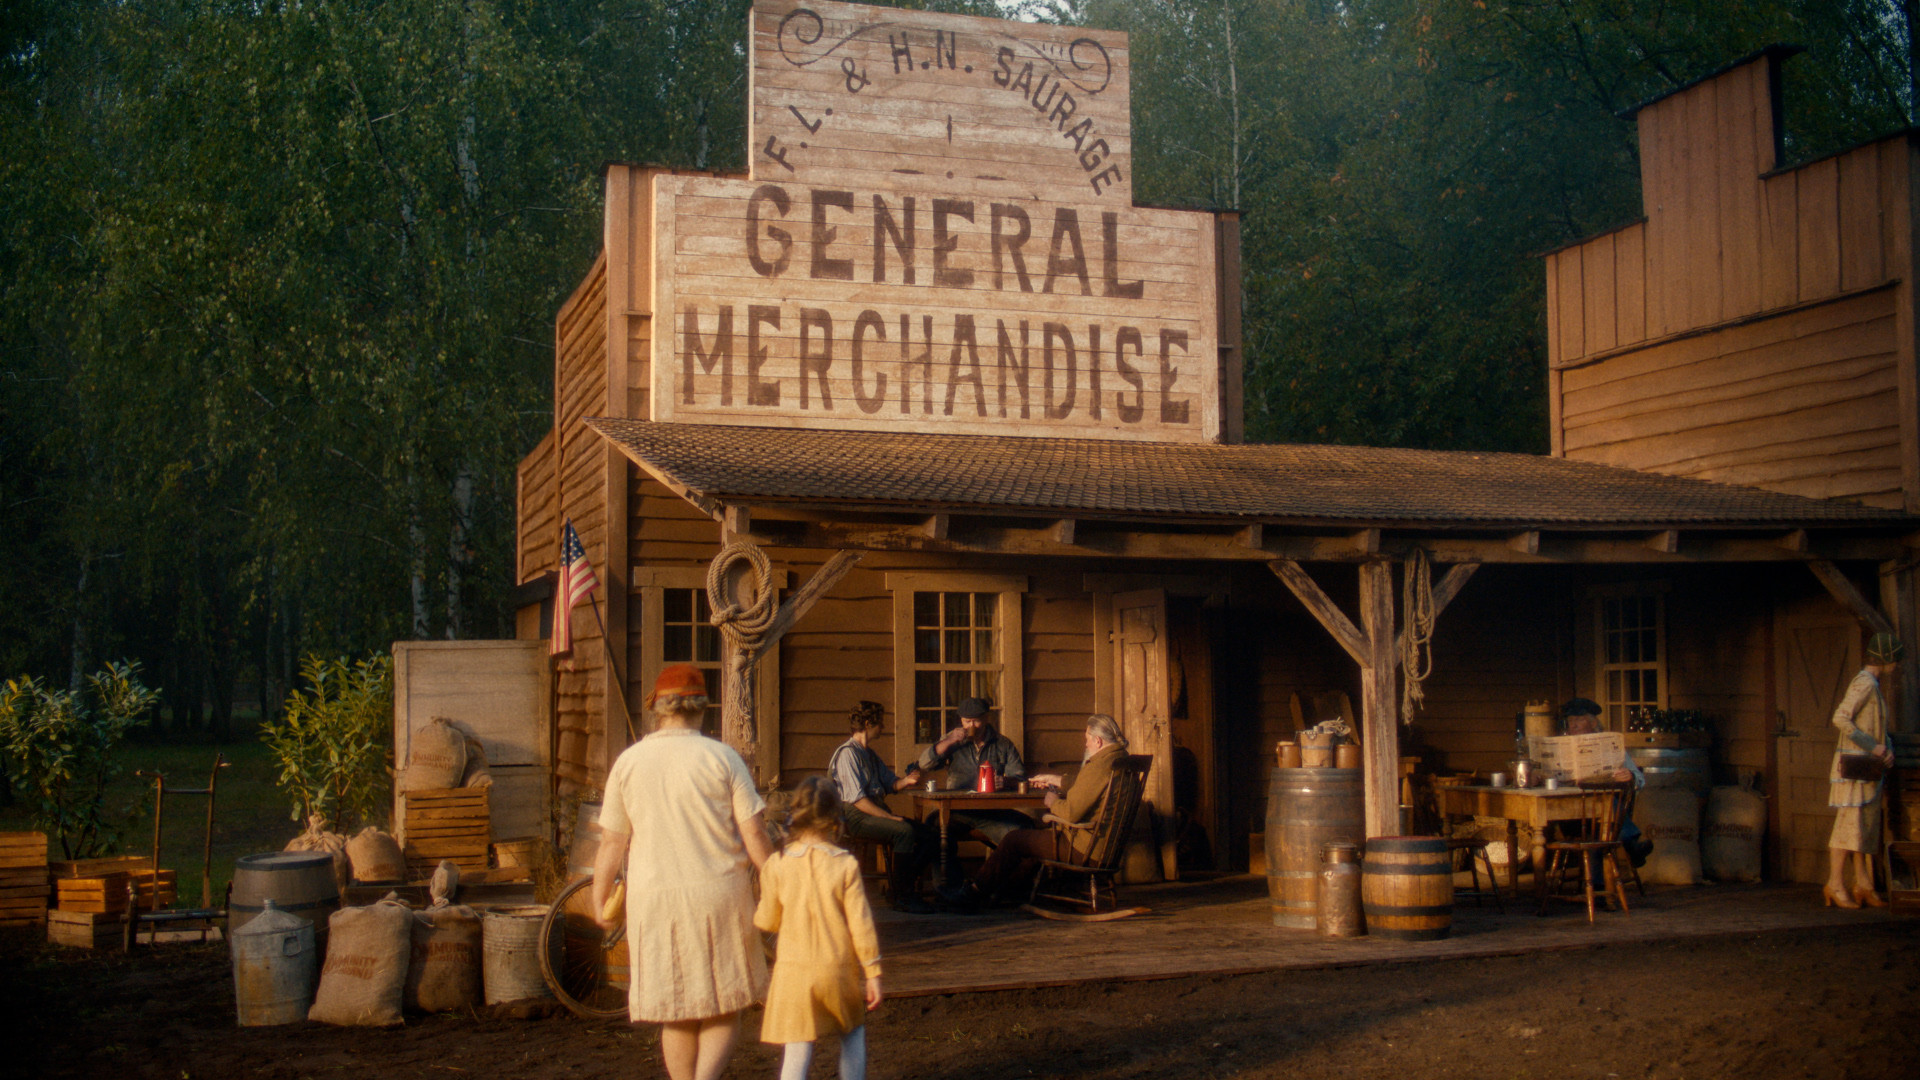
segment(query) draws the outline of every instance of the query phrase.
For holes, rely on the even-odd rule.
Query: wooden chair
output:
[[[1632,781],[1589,781],[1580,785],[1582,812],[1580,819],[1564,823],[1566,831],[1561,838],[1548,840],[1545,846],[1548,854],[1547,877],[1541,915],[1563,884],[1562,877],[1571,857],[1576,855],[1589,922],[1595,920],[1594,875],[1602,875],[1602,892],[1625,914],[1628,908],[1617,860],[1626,857],[1618,832],[1631,811],[1634,789]]]
[[[1129,834],[1141,804],[1146,778],[1154,761],[1152,755],[1128,755],[1125,767],[1115,772],[1103,796],[1100,808],[1088,822],[1073,825],[1049,814],[1046,819],[1056,829],[1056,850],[1062,858],[1041,860],[1030,900],[1050,899],[1083,906],[1094,912],[1101,912],[1103,894],[1109,909],[1118,908],[1114,881],[1121,867]],[[1085,896],[1044,891],[1055,878],[1084,877],[1088,888]],[[1070,838],[1075,832],[1089,832],[1091,841],[1084,856],[1075,852]]]
[[[1489,855],[1489,843],[1485,838],[1474,836],[1450,835],[1445,838],[1450,856],[1457,852],[1467,852],[1466,866],[1472,881],[1472,889],[1455,891],[1456,898],[1464,896],[1472,898],[1477,908],[1484,897],[1492,897],[1498,912],[1504,914],[1504,906]],[[1483,868],[1488,882],[1484,890],[1480,884],[1480,874]]]

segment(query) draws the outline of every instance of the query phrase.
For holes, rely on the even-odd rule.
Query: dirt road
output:
[[[907,999],[887,1003],[870,1023],[875,1080],[994,1080],[1001,1078],[1329,1078],[1466,1077],[1617,1078],[1799,1077],[1913,1080],[1920,1068],[1920,919],[1891,923],[1486,959]],[[135,957],[47,950],[16,931],[0,943],[0,1015],[6,1016],[8,1072],[27,1077],[291,1080],[340,1076],[399,1080],[649,1078],[662,1076],[653,1031],[560,1018],[524,1022],[463,1015],[420,1018],[392,1031],[320,1027],[237,1029],[223,948],[176,947]],[[778,1072],[773,1049],[749,1041],[730,1075],[771,1079]],[[833,1076],[833,1054],[821,1053],[813,1076]]]

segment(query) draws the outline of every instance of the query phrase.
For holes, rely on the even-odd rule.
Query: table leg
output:
[[[1537,898],[1544,910],[1547,900],[1547,877],[1544,871],[1547,855],[1545,840],[1545,828],[1544,824],[1535,826],[1532,853]]]
[[[938,886],[945,889],[951,879],[949,860],[950,859],[948,842],[950,806],[943,800],[939,805],[939,852],[941,879]]]
[[[1518,878],[1517,822],[1511,818],[1506,818],[1507,848],[1509,876],[1509,887],[1516,904],[1519,900]]]

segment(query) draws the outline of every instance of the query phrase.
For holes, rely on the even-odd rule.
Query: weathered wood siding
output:
[[[1631,468],[1897,507],[1920,497],[1920,434],[1915,416],[1909,195],[1910,147],[1906,136],[1892,137],[1791,169],[1776,171],[1777,109],[1769,77],[1776,58],[1768,55],[1651,105],[1639,114],[1645,220],[1546,256],[1552,443],[1556,454]]]
[[[1567,630],[1580,594],[1567,586],[1567,571],[1532,567],[1483,566],[1439,617],[1434,631],[1432,672],[1424,684],[1425,703],[1416,720],[1412,742],[1422,744],[1423,768],[1435,771],[1496,771],[1515,756],[1515,719],[1529,701],[1545,700],[1556,706],[1574,694]]]
[[[560,526],[556,515],[557,495],[553,433],[550,429],[518,466],[516,478],[517,542],[515,584],[525,583],[557,568],[557,538]]]
[[[604,442],[581,423],[583,417],[604,415],[607,401],[606,352],[606,259],[601,258],[556,318],[555,455],[558,479],[557,512],[561,522],[570,518],[596,570],[607,566],[607,502],[603,483],[608,456]],[[574,645],[571,658],[561,661],[556,672],[557,771],[565,794],[579,788],[598,788],[604,780],[607,757],[604,695],[598,692],[606,662],[601,633],[590,607],[584,604],[568,615],[557,600],[555,619],[571,617]],[[557,553],[558,537],[557,530],[547,542]]]

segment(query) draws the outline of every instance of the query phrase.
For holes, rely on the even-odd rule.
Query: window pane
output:
[[[997,726],[998,721],[998,676],[996,672],[979,671],[973,673],[973,684],[971,696],[982,698],[989,702],[991,714]]]
[[[1653,662],[1657,660],[1657,637],[1655,629],[1649,628],[1640,632],[1640,658],[1642,662]]]
[[[710,624],[712,612],[709,598],[705,589],[696,589],[692,590],[695,607],[695,621],[705,624]]]
[[[1609,701],[1616,702],[1626,700],[1623,682],[1623,671],[1609,671],[1607,675],[1607,696]]]
[[[921,629],[916,631],[914,639],[915,664],[934,664],[940,662],[940,632],[936,629]]]
[[[694,628],[699,650],[697,661],[714,662],[720,660],[720,636],[719,629],[711,625],[700,625]]]
[[[1620,623],[1620,612],[1618,600],[1606,600],[1602,602],[1603,620],[1604,629],[1610,632],[1619,629]]]
[[[970,632],[965,630],[949,630],[944,632],[945,646],[945,654],[944,661],[948,663],[971,663]]]
[[[685,623],[692,621],[693,616],[694,590],[686,589],[664,589],[663,594],[663,610],[665,621]]]
[[[962,627],[970,625],[970,594],[964,593],[943,593],[945,612],[945,625]]]
[[[688,662],[694,660],[692,626],[684,624],[677,625],[670,623],[663,628],[662,651],[663,660],[670,662]]]
[[[941,676],[939,671],[917,671],[915,675],[915,709],[931,709],[938,710],[941,706]]]
[[[914,596],[914,622],[916,627],[939,626],[939,594],[928,592],[917,592]]]
[[[938,710],[917,710],[915,714],[914,731],[914,741],[918,743],[929,743],[938,741],[943,734],[942,713]]]
[[[1648,669],[1643,674],[1643,695],[1642,700],[1650,704],[1657,704],[1659,694],[1658,689],[1658,675],[1656,670]]]
[[[997,651],[994,640],[994,632],[990,630],[976,630],[974,634],[974,654],[976,663],[994,663],[997,659]]]
[[[943,705],[950,709],[957,706],[958,702],[970,696],[973,673],[964,671],[948,671],[944,673],[945,693]]]
[[[973,625],[981,627],[989,627],[994,625],[994,613],[997,606],[998,594],[990,593],[975,593],[974,598],[974,620]]]
[[[1609,631],[1605,636],[1605,663],[1613,664],[1622,662],[1620,654],[1620,635]]]

